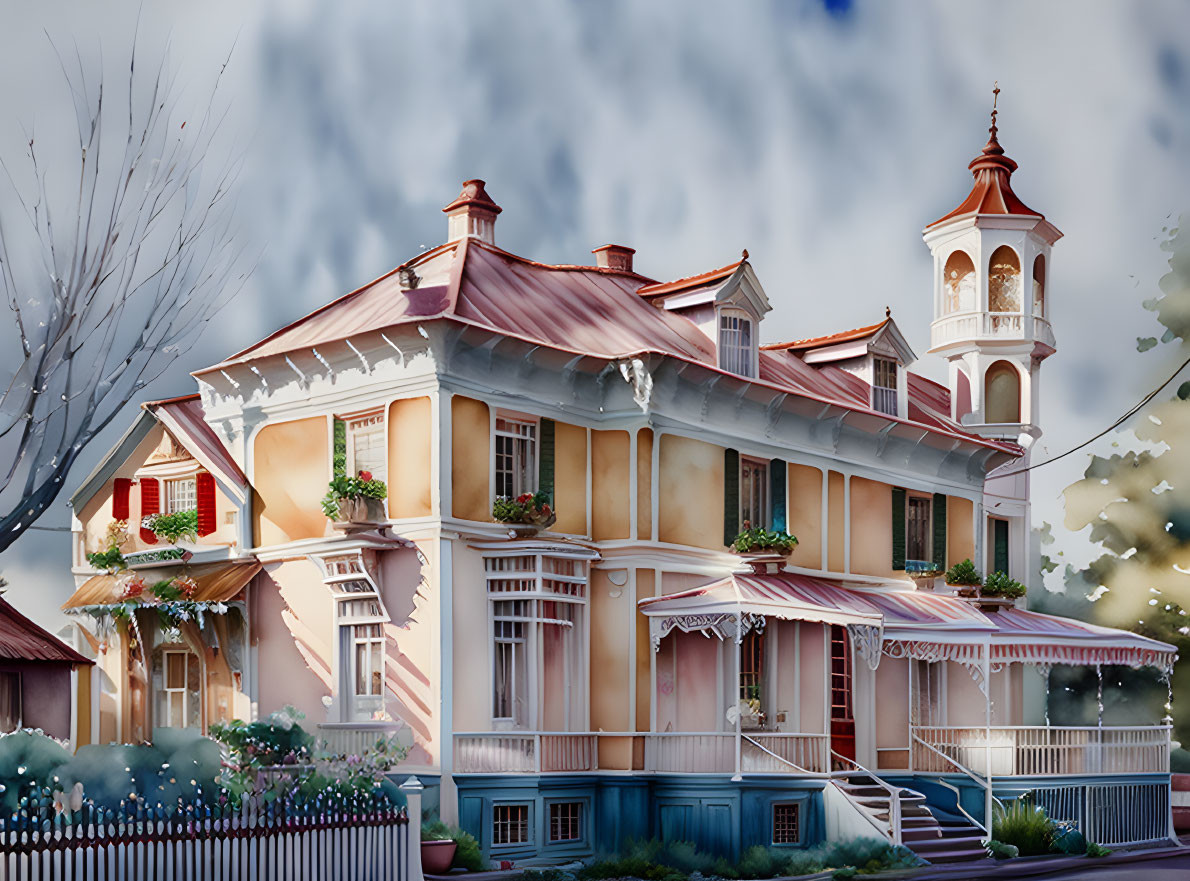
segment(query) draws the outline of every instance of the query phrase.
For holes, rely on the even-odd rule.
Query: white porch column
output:
[[[734,646],[734,685],[731,693],[732,705],[735,709],[734,752],[734,769],[733,782],[742,779],[742,715],[739,696],[740,690],[742,641],[743,637],[743,615],[739,612],[736,619]]]
[[[992,810],[993,801],[992,786],[992,772],[990,734],[991,728],[991,699],[990,642],[986,642],[984,646],[983,659],[983,673],[985,701],[985,774],[987,782],[985,793],[985,823],[988,835],[992,836],[993,817]]]

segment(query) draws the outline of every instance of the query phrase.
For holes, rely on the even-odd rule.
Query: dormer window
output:
[[[733,310],[721,310],[719,318],[719,334],[718,338],[719,364],[722,369],[742,376],[755,377],[756,351],[755,336],[752,319],[745,313]]]
[[[898,416],[897,371],[898,364],[892,359],[873,357],[872,406],[874,410],[893,416]]]

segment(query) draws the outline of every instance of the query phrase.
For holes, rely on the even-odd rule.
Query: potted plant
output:
[[[499,522],[509,524],[515,532],[533,532],[550,527],[556,520],[556,514],[549,502],[549,495],[542,491],[532,493],[523,493],[514,498],[500,496],[495,499],[492,510],[493,519]]]
[[[998,570],[988,575],[980,592],[980,609],[987,611],[995,611],[1002,607],[1014,605],[1014,600],[1025,595],[1026,589],[1024,585],[1013,579],[1004,572]]]
[[[157,513],[148,515],[142,518],[142,527],[153,532],[157,538],[172,545],[177,545],[181,543],[196,543],[198,524],[196,508],[169,513]]]
[[[321,501],[322,509],[328,518],[339,523],[355,524],[383,522],[386,518],[382,501],[388,496],[386,483],[373,478],[372,472],[361,470],[356,477],[337,476],[329,482],[328,491]]]
[[[945,582],[949,587],[954,588],[956,594],[967,597],[975,596],[982,583],[982,579],[971,560],[967,559],[953,565],[946,572],[944,578]]]
[[[86,559],[94,568],[106,571],[109,575],[113,575],[128,568],[127,562],[122,552],[122,547],[131,539],[127,531],[127,520],[114,520],[109,523],[104,540],[105,545],[102,549],[86,554]]]
[[[421,858],[423,874],[432,875],[444,875],[449,873],[454,863],[458,847],[458,831],[451,829],[440,820],[422,823],[421,832]]]
[[[745,520],[744,528],[733,541],[731,546],[732,550],[743,556],[756,572],[775,572],[781,567],[799,542],[796,537],[784,531],[770,530],[757,526],[752,526]]]

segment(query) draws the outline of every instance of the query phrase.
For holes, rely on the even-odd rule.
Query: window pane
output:
[[[166,496],[166,513],[175,513],[181,511],[197,509],[196,494],[196,482],[194,478],[165,480]]]
[[[768,463],[747,459],[741,459],[740,500],[740,519],[742,527],[768,527]]]
[[[166,672],[166,687],[170,689],[184,689],[186,685],[186,655],[181,652],[169,652],[165,654]]]
[[[351,452],[351,467],[353,476],[360,471],[369,471],[375,480],[387,481],[386,467],[387,459],[385,447],[384,417],[378,415],[349,423],[348,428],[349,448]]]
[[[746,317],[725,314],[720,316],[719,333],[719,359],[721,368],[730,372],[746,376],[752,376],[752,322]]]
[[[168,726],[178,728],[185,727],[184,721],[185,717],[184,711],[185,695],[181,692],[172,692],[168,694],[169,709],[168,718]]]
[[[930,551],[930,533],[932,529],[931,508],[931,499],[910,496],[908,500],[907,537],[906,555],[908,559],[918,561],[927,561],[931,558]]]

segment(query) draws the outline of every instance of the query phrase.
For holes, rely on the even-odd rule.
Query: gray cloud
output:
[[[985,141],[992,80],[1000,79],[1002,143],[1020,164],[1016,191],[1068,234],[1055,251],[1053,308],[1060,351],[1044,368],[1045,449],[1056,452],[1082,439],[1128,407],[1155,368],[1133,352],[1135,337],[1152,334],[1151,317],[1138,307],[1165,269],[1157,241],[1167,217],[1190,206],[1190,105],[1186,98],[1190,11],[1178,4],[1047,3],[945,4],[861,2],[835,15],[813,2],[757,4],[544,2],[222,3],[200,7],[178,3],[145,11],[143,29],[159,42],[170,30],[181,75],[199,80],[235,39],[233,125],[247,151],[240,219],[263,260],[235,309],[152,393],[162,396],[190,389],[185,371],[215,360],[444,238],[443,206],[466,177],[483,176],[502,207],[497,242],[514,251],[547,261],[582,262],[592,247],[613,239],[638,248],[638,267],[662,279],[729,262],[746,246],[777,309],[765,322],[766,341],[867,324],[889,304],[929,374],[942,376],[927,349],[931,302],[929,260],[919,230],[960,202],[970,185],[966,164]],[[79,0],[14,10],[0,39],[0,75],[32,86],[0,95],[0,149],[12,147],[9,121],[52,108],[52,60],[31,36],[41,28],[114,47],[127,36],[137,5],[99,12]],[[65,542],[31,534],[0,562],[11,580],[35,582],[46,609],[69,588]],[[1057,492],[1079,473],[1079,459],[1036,474],[1038,517],[1058,521]]]

